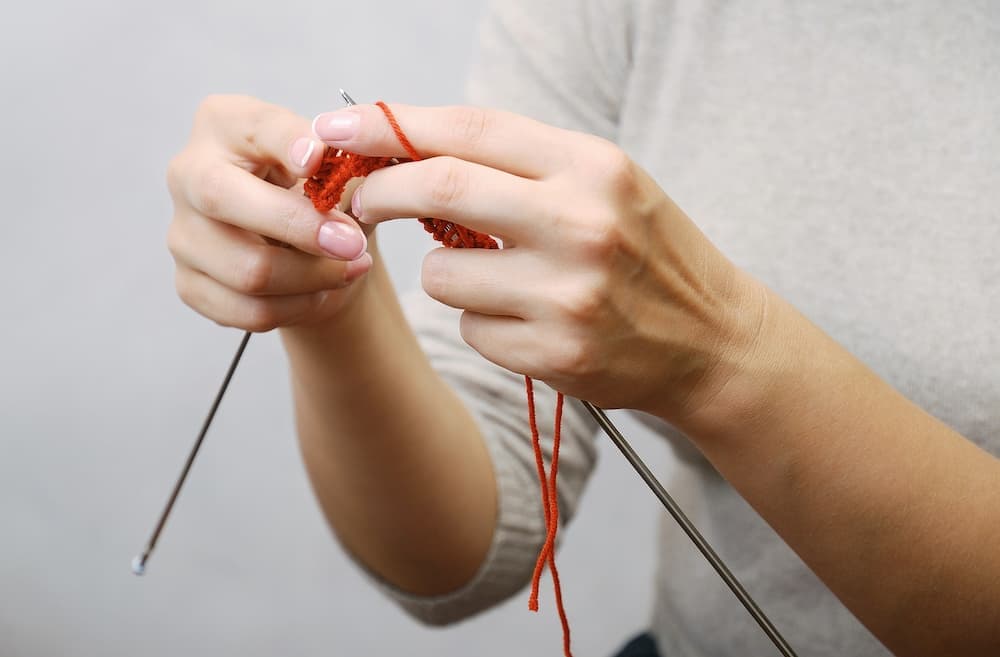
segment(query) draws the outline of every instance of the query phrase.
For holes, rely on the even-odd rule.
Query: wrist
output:
[[[314,353],[316,349],[323,349],[325,358],[337,355],[348,357],[351,351],[331,348],[343,344],[354,344],[361,340],[371,325],[378,306],[376,298],[381,287],[379,279],[388,276],[376,253],[372,253],[374,261],[369,272],[351,284],[350,294],[345,296],[329,313],[298,324],[282,327],[279,332],[286,350],[293,359],[301,351]],[[341,291],[332,291],[336,294]]]
[[[676,425],[696,442],[744,431],[749,421],[762,415],[770,405],[774,389],[787,371],[790,341],[794,340],[795,329],[789,325],[793,320],[786,303],[764,285],[744,272],[737,270],[728,303],[722,309],[723,320],[714,357],[696,386],[692,389],[681,412],[664,419]]]

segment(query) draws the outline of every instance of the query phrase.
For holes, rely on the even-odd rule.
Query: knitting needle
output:
[[[589,402],[580,400],[581,402],[655,495],[709,563],[739,600],[784,657],[797,657],[795,652],[709,544],[641,459],[603,410],[599,409]]]
[[[192,448],[177,480],[167,503],[142,553],[133,558],[131,563],[132,571],[135,575],[141,575],[145,573],[146,564],[155,546],[198,452],[241,358],[245,350],[252,333],[248,330],[244,335],[235,354]]]

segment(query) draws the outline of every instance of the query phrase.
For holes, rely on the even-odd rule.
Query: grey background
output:
[[[218,327],[182,306],[173,292],[172,263],[163,244],[171,209],[162,178],[167,161],[184,143],[198,99],[212,92],[246,92],[310,115],[340,106],[335,90],[342,85],[358,99],[440,104],[460,101],[482,2],[461,0],[331,3],[235,1],[231,2],[64,2],[7,5],[0,23],[1,150],[0,177],[4,233],[0,243],[0,634],[0,656],[102,655],[559,655],[560,632],[546,581],[541,615],[527,612],[526,594],[487,614],[444,631],[421,627],[374,590],[333,541],[309,492],[294,440],[284,359],[276,335],[255,336],[145,578],[131,576],[128,561],[145,542],[240,336],[237,331]],[[560,559],[577,656],[606,655],[647,620],[657,505],[619,457],[603,444],[604,458],[576,522],[565,534]],[[420,257],[431,244],[414,222],[397,222],[379,229],[395,282],[403,290],[416,286]],[[635,444],[662,470],[666,451],[646,435]]]

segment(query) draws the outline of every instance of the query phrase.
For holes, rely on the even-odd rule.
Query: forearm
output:
[[[993,654],[1000,644],[1000,462],[915,406],[775,295],[768,293],[769,300],[757,347],[747,374],[735,377],[697,416],[689,418],[684,427],[715,466],[847,605],[889,648],[902,655]]]
[[[282,335],[290,360],[299,438],[304,460],[320,505],[341,542],[377,574],[404,590],[422,595],[451,591],[468,581],[481,564],[490,544],[496,517],[496,486],[487,450],[475,423],[458,398],[432,370],[402,314],[386,272],[376,254],[376,264],[351,306],[334,320],[319,326],[284,329]]]

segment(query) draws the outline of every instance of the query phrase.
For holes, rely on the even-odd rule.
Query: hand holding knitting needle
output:
[[[393,105],[396,116],[423,159],[373,172],[352,196],[353,215],[369,226],[395,217],[436,216],[503,239],[503,251],[436,249],[425,258],[421,279],[426,292],[443,303],[463,310],[462,337],[486,358],[506,368],[546,382],[565,393],[608,407],[630,407],[677,421],[699,411],[742,366],[754,346],[764,298],[757,284],[731,264],[652,180],[614,144],[595,137],[556,128],[510,113],[469,108],[422,108]],[[317,135],[331,146],[366,155],[406,156],[378,107],[361,105],[318,116],[313,125]]]
[[[366,251],[366,235],[338,209],[340,199],[330,198],[319,213],[283,191],[298,186],[298,175],[309,175],[320,167],[324,149],[314,138],[304,135],[305,121],[290,112],[248,97],[212,96],[200,106],[189,146],[169,164],[168,183],[174,199],[175,213],[168,242],[177,264],[177,289],[188,304],[222,324],[241,326],[246,330],[178,478],[143,551],[132,560],[133,574],[144,575],[146,566],[253,332],[269,330],[279,325],[301,324],[315,315],[325,316],[345,305],[346,293],[331,295],[329,290],[342,288],[368,271],[373,261]],[[317,241],[327,257],[351,261],[338,265],[309,256]],[[292,253],[292,242],[302,247],[302,253]]]

